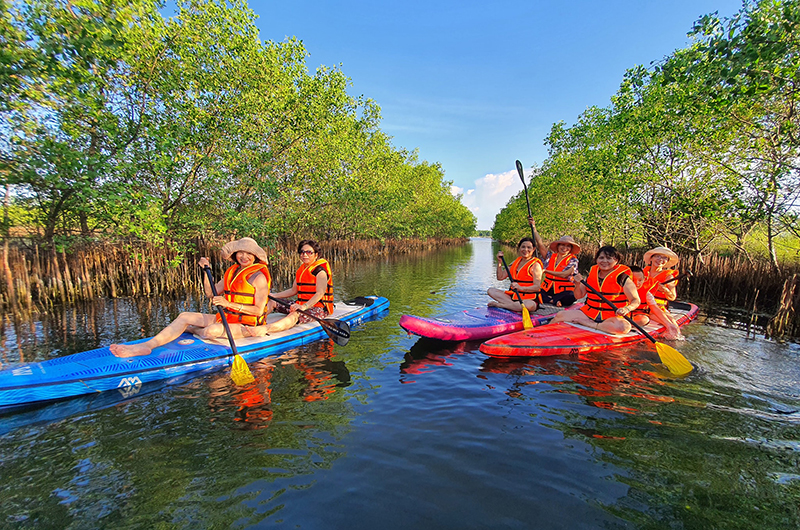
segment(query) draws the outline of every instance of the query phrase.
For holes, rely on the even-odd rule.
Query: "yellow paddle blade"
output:
[[[666,344],[660,342],[656,342],[656,349],[662,362],[669,370],[674,375],[682,376],[690,373],[693,369],[693,367],[689,361],[679,352],[674,348]]]
[[[233,361],[230,376],[234,383],[239,386],[248,384],[254,381],[255,379],[252,373],[244,360],[240,355],[236,355]]]
[[[522,312],[524,329],[531,329],[534,327],[531,319],[529,311],[526,306],[522,303]]]

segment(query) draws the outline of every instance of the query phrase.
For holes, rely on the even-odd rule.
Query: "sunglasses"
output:
[[[301,250],[297,253],[301,256],[306,254],[310,255],[315,253],[314,252],[313,250]]]

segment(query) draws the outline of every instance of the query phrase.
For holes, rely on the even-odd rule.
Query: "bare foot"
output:
[[[500,307],[498,303],[495,301],[489,301],[487,304],[488,307]]]
[[[109,346],[111,353],[116,356],[122,358],[126,358],[138,356],[148,355],[151,353],[152,349],[143,344],[134,344],[130,345],[122,344],[113,344]]]

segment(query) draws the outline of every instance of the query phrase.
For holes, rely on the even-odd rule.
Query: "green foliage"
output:
[[[794,0],[765,0],[745,3],[739,14],[726,21],[712,15],[702,17],[693,28],[694,43],[647,69],[638,66],[629,70],[608,109],[589,108],[572,126],[556,123],[547,139],[549,157],[530,182],[531,203],[541,234],[549,240],[564,233],[601,243],[664,245],[701,255],[714,245],[733,245],[738,251],[747,252],[746,241],[755,227],[763,228],[772,265],[778,267],[776,242],[785,234],[800,236],[800,167],[798,163],[800,119],[796,110],[800,101],[800,3]],[[514,240],[524,227],[525,219],[518,196],[498,216],[492,235],[506,241]]]
[[[161,17],[158,1],[140,0],[118,4],[112,0],[35,0],[27,4],[3,2],[0,35],[4,42],[0,110],[8,140],[0,145],[0,183],[14,185],[17,201],[25,200],[35,209],[46,240],[78,231],[85,236],[137,237],[158,242],[167,232],[180,239],[212,231],[226,235],[249,235],[260,239],[436,237],[465,237],[473,232],[476,219],[450,192],[441,166],[418,161],[415,154],[395,149],[379,129],[380,109],[372,100],[347,94],[350,81],[339,69],[322,67],[310,74],[305,65],[306,52],[300,40],[260,41],[254,15],[243,0],[179,0],[172,18]]]

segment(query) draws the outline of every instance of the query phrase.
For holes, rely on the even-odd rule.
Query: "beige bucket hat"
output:
[[[651,260],[653,255],[660,254],[668,257],[669,259],[666,266],[667,268],[671,268],[678,264],[679,260],[679,256],[674,252],[670,249],[666,247],[657,247],[647,251],[644,255],[644,261],[646,265],[650,265]]]
[[[268,263],[267,253],[258,245],[256,241],[249,237],[245,237],[238,240],[230,242],[224,245],[221,251],[224,259],[228,259],[235,260],[232,257],[236,252],[243,251],[253,254],[264,264]]]
[[[575,242],[571,236],[564,235],[558,240],[552,242],[549,246],[549,248],[552,252],[557,253],[558,251],[558,246],[562,244],[566,244],[571,245],[572,249],[572,254],[578,254],[581,249],[580,245]]]

